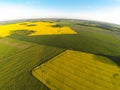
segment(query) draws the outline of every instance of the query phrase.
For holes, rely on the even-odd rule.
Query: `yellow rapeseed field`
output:
[[[114,62],[109,59],[105,57],[92,54],[82,52],[78,51],[68,50],[64,52],[57,56],[45,63],[35,68],[32,72],[33,75],[47,86],[52,90],[120,90],[120,71],[119,66],[117,66]]]
[[[57,24],[56,23],[44,22],[33,22],[35,23],[31,22],[20,22],[22,23],[10,24],[4,25],[0,25],[0,37],[4,37],[10,35],[11,30],[12,31],[21,30],[32,30],[37,32],[34,33],[30,35],[43,35],[58,34],[75,34],[77,33],[70,28],[68,27],[54,27],[52,26]]]

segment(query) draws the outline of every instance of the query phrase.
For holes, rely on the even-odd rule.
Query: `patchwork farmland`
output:
[[[120,26],[112,24],[90,21],[81,20],[49,19],[32,19],[30,20],[19,20],[14,21],[2,22],[0,26],[0,90],[58,90],[120,90]]]

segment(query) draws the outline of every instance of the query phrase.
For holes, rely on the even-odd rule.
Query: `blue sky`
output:
[[[0,20],[18,19],[25,18],[49,18],[47,17],[56,18],[70,18],[81,19],[85,19],[101,21],[116,23],[120,24],[120,0],[0,0],[0,10],[2,13],[0,15]]]
[[[0,3],[13,4],[17,5],[26,6],[38,9],[39,8],[51,9],[55,10],[64,11],[62,12],[67,11],[72,11],[70,12],[75,11],[83,11],[87,10],[86,11],[90,10],[94,10],[105,7],[106,9],[106,7],[119,6],[120,2],[119,4],[120,1],[118,0],[0,0]]]

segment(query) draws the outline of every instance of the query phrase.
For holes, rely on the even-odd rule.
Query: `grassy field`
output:
[[[70,50],[68,50],[53,58],[47,62],[37,67],[32,71],[33,75],[45,84],[52,90],[90,90],[119,90],[120,88],[120,70],[118,65],[117,65],[109,59],[108,58],[92,54],[76,51]],[[103,63],[102,61],[109,63],[110,64]]]
[[[110,58],[116,62],[116,63],[120,64],[119,60],[120,58],[120,41],[117,37],[113,36],[110,34],[101,33],[97,33],[91,32],[92,33],[85,32],[81,32],[81,33],[74,35],[75,34],[71,35],[48,35],[32,36],[28,37],[30,36],[13,35],[9,36],[11,38],[19,39],[25,41],[32,42],[45,45],[53,46],[67,49],[71,49],[80,51],[87,52],[91,53],[105,56]]]
[[[0,60],[0,90],[47,90],[49,89],[45,86],[31,75],[31,73],[32,69],[48,60],[53,57],[64,51],[64,49],[63,49],[52,47],[42,45],[32,44],[34,43],[29,43],[17,40],[14,40],[6,38],[0,41]],[[29,46],[24,48],[18,48],[18,46],[20,47],[20,45],[22,46],[21,42],[24,45],[29,45]],[[15,45],[11,45],[14,43],[17,43],[15,47]],[[4,42],[6,41],[7,43]],[[11,43],[9,42],[12,42],[12,44]],[[2,43],[3,41],[3,45]]]
[[[119,70],[120,62],[120,28],[116,25],[104,23],[100,23],[91,21],[78,20],[52,19],[38,19],[34,20],[25,20],[9,22],[5,24],[0,25],[0,64],[1,62],[0,69],[0,90],[44,90],[53,89],[75,90],[75,89],[82,90],[119,90],[120,82],[119,83],[120,75],[120,68]],[[48,88],[45,86],[47,84]]]
[[[0,41],[0,59],[3,59],[15,54],[20,52],[25,49],[30,48],[30,43],[26,43],[26,42],[13,39],[7,38],[1,38]]]

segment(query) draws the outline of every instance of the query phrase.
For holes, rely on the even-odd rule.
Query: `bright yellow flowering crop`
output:
[[[36,68],[32,71],[33,75],[46,85],[52,90],[120,90],[120,74],[118,66],[113,62],[109,59],[105,57],[99,56],[92,54],[81,52],[77,51],[67,50],[54,58]],[[104,61],[104,62],[101,61],[105,60]]]
[[[33,22],[35,23],[31,22],[20,22],[22,23],[11,24],[5,25],[1,25],[0,28],[0,37],[4,37],[10,35],[11,30],[12,31],[21,30],[32,30],[36,32],[32,34],[29,35],[44,35],[59,34],[76,34],[75,30],[74,32],[70,27],[54,27],[52,26],[57,24],[56,23],[44,22]]]

